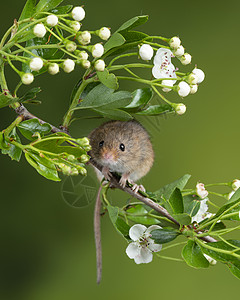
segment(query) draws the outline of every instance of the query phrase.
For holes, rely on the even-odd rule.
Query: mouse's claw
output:
[[[146,191],[143,185],[139,185],[137,184],[135,182],[131,188],[132,189],[134,193],[138,193],[138,191],[146,192]]]
[[[110,172],[108,167],[104,166],[102,170],[102,173],[105,179],[109,181],[110,181],[112,174]]]

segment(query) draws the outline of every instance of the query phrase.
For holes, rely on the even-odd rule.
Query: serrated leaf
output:
[[[48,123],[40,124],[39,120],[37,119],[30,119],[32,120],[27,120],[22,122],[17,126],[19,130],[23,136],[30,140],[34,140],[36,138],[32,137],[37,132],[42,136],[43,136],[51,131],[51,127]]]
[[[101,107],[97,108],[93,110],[98,113],[104,117],[105,118],[111,119],[114,120],[127,121],[133,119],[133,117],[131,115],[124,111],[119,109],[101,109]]]
[[[201,201],[197,200],[196,201],[196,196],[190,195],[188,195],[183,197],[184,208],[184,212],[188,214],[192,217],[196,215],[200,208]]]
[[[211,250],[201,246],[201,248],[203,252],[216,260],[226,264],[227,266],[233,274],[235,276],[240,279],[240,259],[229,254],[225,253],[218,252],[217,249],[222,250],[226,250],[231,252],[232,251],[237,249],[227,244],[222,241],[219,242],[209,243],[208,242],[208,246],[211,246],[212,248],[216,248],[216,250],[214,249]],[[235,246],[240,247],[240,241],[238,240],[227,240],[227,242]],[[234,253],[240,255],[240,250]]]
[[[129,30],[138,26],[147,22],[148,20],[148,15],[144,15],[142,16],[138,16],[134,17],[127,21],[123,24],[121,26],[116,32],[121,32],[126,30],[130,31]]]
[[[158,224],[161,222],[157,219],[152,217],[147,216],[148,212],[142,205],[137,205],[133,207],[132,207],[127,210],[128,216],[127,216],[128,218],[136,223],[138,223],[146,225],[153,225]]]
[[[116,32],[116,33],[113,34],[110,38],[105,44],[104,46],[105,52],[105,53],[112,49],[120,46],[124,44],[125,43],[125,39],[124,38],[121,34]]]
[[[130,104],[125,107],[125,109],[141,108],[142,107],[146,105],[151,99],[153,95],[153,92],[151,88],[144,88],[142,89],[138,89],[133,92],[132,93],[132,100]]]
[[[10,144],[10,148],[6,150],[7,149],[2,149],[2,153],[10,156],[12,160],[15,160],[19,162],[21,158],[22,152],[21,148],[18,147],[12,144]],[[14,128],[10,135],[11,139],[12,137],[17,142],[21,144],[21,141],[19,137],[16,132],[16,128]],[[0,143],[1,145],[1,141]]]
[[[122,36],[125,38],[126,42],[139,42],[139,43],[143,40],[148,37],[148,35],[144,33],[136,31],[124,31],[126,32],[121,32]],[[150,42],[150,39],[149,40]]]
[[[152,116],[156,116],[167,113],[174,111],[174,109],[169,105],[152,105],[148,107],[141,111],[136,113],[138,115]]]
[[[190,240],[189,240],[187,244],[188,245],[185,245],[182,251],[182,256],[186,263],[190,266],[196,268],[207,268],[209,267],[209,263],[207,259],[204,256],[202,252],[200,247],[194,241]]]
[[[179,232],[170,228],[164,228],[162,229],[156,229],[151,231],[151,237],[154,241],[154,242],[158,244],[162,244],[170,242],[176,238],[179,234]]]
[[[168,202],[170,204],[173,214],[179,214],[183,213],[183,198],[181,192],[178,188],[176,188],[171,195]]]
[[[107,87],[111,89],[117,90],[118,88],[119,87],[117,78],[113,73],[109,74],[109,72],[106,68],[103,72],[97,71],[97,74],[98,78],[100,81],[102,83]]]
[[[37,94],[41,92],[41,88],[39,87],[35,87],[33,88],[28,91],[21,97],[20,97],[19,101],[22,102],[24,102],[35,99],[37,95]]]
[[[0,96],[0,108],[2,108],[10,105],[18,101],[19,100],[16,96],[16,98],[10,97],[8,96],[3,93],[1,93]]]
[[[187,225],[191,224],[191,218],[188,214],[184,213],[180,214],[174,214],[172,215],[174,219],[178,221],[181,225]]]
[[[34,7],[35,9],[36,1],[37,0],[28,0],[25,5],[19,18],[19,21],[21,21],[28,18],[32,17],[35,12]]]
[[[120,234],[124,236],[127,239],[129,239],[129,235],[128,237],[130,227],[127,223],[118,216],[119,212],[119,208],[108,205],[107,207],[110,219],[112,222],[114,226]]]
[[[56,7],[62,2],[64,1],[62,0],[40,0],[37,5],[36,8],[36,12],[41,12],[45,11],[46,12],[50,10],[55,8]]]
[[[44,177],[50,180],[57,181],[61,181],[59,177],[58,176],[58,172],[57,172],[54,164],[49,161],[45,158],[43,158],[33,153],[25,153],[25,155],[26,159],[31,166],[35,168],[38,173]]]

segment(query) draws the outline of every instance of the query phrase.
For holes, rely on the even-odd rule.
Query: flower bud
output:
[[[27,85],[31,84],[34,80],[34,78],[33,74],[29,73],[24,73],[21,78],[22,83],[26,85]]]
[[[80,65],[85,69],[86,69],[90,68],[91,64],[91,62],[89,60],[83,59],[81,60],[80,61]]]
[[[185,113],[186,111],[186,106],[182,103],[180,103],[175,106],[175,110],[178,115],[181,115]]]
[[[46,33],[46,29],[44,25],[41,23],[37,24],[36,24],[33,29],[33,32],[35,36],[40,38],[44,37]]]
[[[75,67],[75,63],[74,61],[70,59],[66,59],[63,63],[63,70],[67,73],[69,73],[73,71]]]
[[[83,175],[84,176],[88,175],[87,174],[87,172],[85,168],[81,167],[78,169],[79,174]]]
[[[170,47],[173,49],[177,49],[181,44],[181,41],[178,37],[174,36],[176,37],[172,37],[169,42]]]
[[[106,27],[102,27],[99,31],[98,36],[99,34],[99,37],[103,40],[108,40],[111,34],[110,30],[108,30],[110,29]]]
[[[175,56],[180,56],[184,55],[184,51],[185,51],[183,46],[181,45],[174,51],[173,52]]]
[[[198,83],[197,81],[198,84],[202,82],[204,80],[205,76],[204,72],[200,69],[195,68],[192,72],[192,73],[196,75],[198,79]]]
[[[71,167],[71,173],[70,174],[71,176],[75,176],[79,175],[79,173],[78,169],[73,167],[72,169]]]
[[[234,181],[233,179],[232,185],[232,189],[235,191],[240,188],[240,180],[236,179]]]
[[[67,160],[71,162],[76,162],[77,160],[75,156],[73,155],[68,155]]]
[[[47,25],[51,26],[52,27],[56,26],[58,23],[58,18],[57,16],[52,14],[53,15],[49,15],[46,20]]]
[[[73,22],[69,22],[71,23],[69,24],[72,29],[77,32],[80,30],[81,26],[81,24],[80,23],[76,21],[71,21]]]
[[[29,64],[31,70],[34,71],[39,71],[43,66],[43,60],[39,57],[35,57],[32,59],[31,60]]]
[[[183,65],[187,65],[187,64],[191,63],[192,56],[190,54],[186,53],[181,57],[181,62]]]
[[[174,81],[172,80],[162,80],[162,85],[164,85],[172,87],[174,83]],[[161,89],[165,92],[169,92],[173,89],[170,88],[164,87]]]
[[[198,89],[198,85],[196,84],[192,85],[190,85],[190,94],[195,94],[196,93]]]
[[[48,70],[49,74],[54,75],[58,73],[59,71],[59,65],[56,63],[50,63],[48,66]]]
[[[89,139],[86,137],[82,138],[80,138],[75,141],[82,147],[89,146],[90,144]]]
[[[104,71],[105,67],[105,62],[102,60],[101,59],[97,60],[94,64],[95,70],[98,71]]]
[[[206,198],[208,196],[208,192],[205,188],[203,183],[198,183],[196,186],[196,192],[198,196],[202,199]]]
[[[85,17],[85,10],[81,7],[74,7],[71,14],[72,14],[72,18],[77,21],[82,21]]]
[[[77,48],[77,44],[75,42],[71,41],[67,41],[65,44],[65,46],[66,50],[70,52],[74,52]]]
[[[147,61],[152,59],[154,52],[152,47],[148,44],[143,44],[139,49],[139,54],[142,60],[146,60]]]
[[[80,159],[81,163],[85,163],[89,161],[89,156],[87,155],[83,155],[85,154],[81,155]]]
[[[178,84],[178,92],[179,96],[184,97],[186,97],[190,92],[190,87],[186,82],[182,81]]]
[[[190,73],[190,74],[187,78],[188,83],[190,84],[194,84],[194,85],[198,83],[198,78],[196,74],[192,73]]]
[[[95,44],[92,48],[92,56],[96,58],[98,58],[102,56],[104,52],[104,46],[103,48],[102,44],[99,43]]]
[[[216,265],[217,261],[211,257],[204,253],[203,256],[204,254],[204,256],[208,261],[210,265]]]
[[[86,51],[82,51],[76,50],[74,54],[78,57],[79,57],[79,59],[87,60],[88,58],[88,53]]]
[[[89,44],[91,40],[91,35],[89,31],[84,31],[80,33],[79,33],[77,37],[78,40],[80,44],[85,45]]]

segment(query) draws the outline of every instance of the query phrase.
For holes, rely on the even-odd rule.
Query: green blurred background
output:
[[[103,279],[100,287],[95,284],[95,253],[93,233],[93,203],[85,207],[75,208],[65,202],[62,192],[70,182],[56,183],[48,181],[42,177],[22,159],[20,163],[13,162],[6,156],[0,155],[1,175],[0,188],[1,192],[0,211],[1,228],[0,267],[0,299],[48,300],[77,299],[124,299],[177,298],[192,299],[213,298],[222,299],[235,297],[239,291],[239,281],[220,263],[206,270],[194,270],[183,263],[161,260],[155,257],[153,263],[145,265],[137,265],[125,255],[126,243],[114,229],[106,215],[102,220],[103,264]],[[240,178],[239,169],[239,112],[240,106],[238,102],[239,88],[239,66],[238,51],[240,46],[239,33],[239,1],[186,1],[124,0],[117,2],[108,0],[96,1],[71,1],[75,5],[85,5],[86,15],[83,29],[95,29],[108,25],[113,31],[126,20],[136,15],[149,14],[149,22],[141,29],[150,34],[167,36],[179,35],[186,50],[193,55],[192,65],[184,70],[191,70],[195,64],[206,72],[206,80],[201,84],[197,94],[183,99],[188,108],[186,114],[180,117],[173,116],[142,121],[151,134],[156,155],[156,161],[150,173],[143,179],[143,183],[148,189],[153,191],[187,173],[192,174],[191,185],[195,185],[198,180],[207,183],[230,181],[235,178]],[[42,105],[28,107],[32,112],[55,125],[61,124],[62,117],[69,103],[69,96],[73,87],[80,75],[75,72],[68,75],[62,74],[53,77],[47,76],[36,79],[34,85],[43,87],[41,95]],[[25,1],[8,0],[1,1],[0,12],[1,24],[1,37],[5,31],[19,15]],[[90,130],[98,125],[100,122],[74,123],[71,132],[75,137],[89,134]],[[16,116],[8,107],[0,110],[1,130]],[[115,192],[111,194],[112,204],[127,198],[122,192]],[[90,169],[90,181],[84,184],[95,188],[97,183]],[[9,85],[13,87],[17,77],[11,74]],[[136,84],[123,85],[130,90],[137,88]],[[179,256],[179,250],[168,254]],[[82,179],[78,178],[76,184]]]

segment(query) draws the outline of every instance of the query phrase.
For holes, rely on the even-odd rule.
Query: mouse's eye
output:
[[[122,142],[119,147],[121,151],[124,151],[125,150],[125,146]]]
[[[104,143],[104,141],[100,141],[102,142],[99,142],[99,147],[102,147]]]

